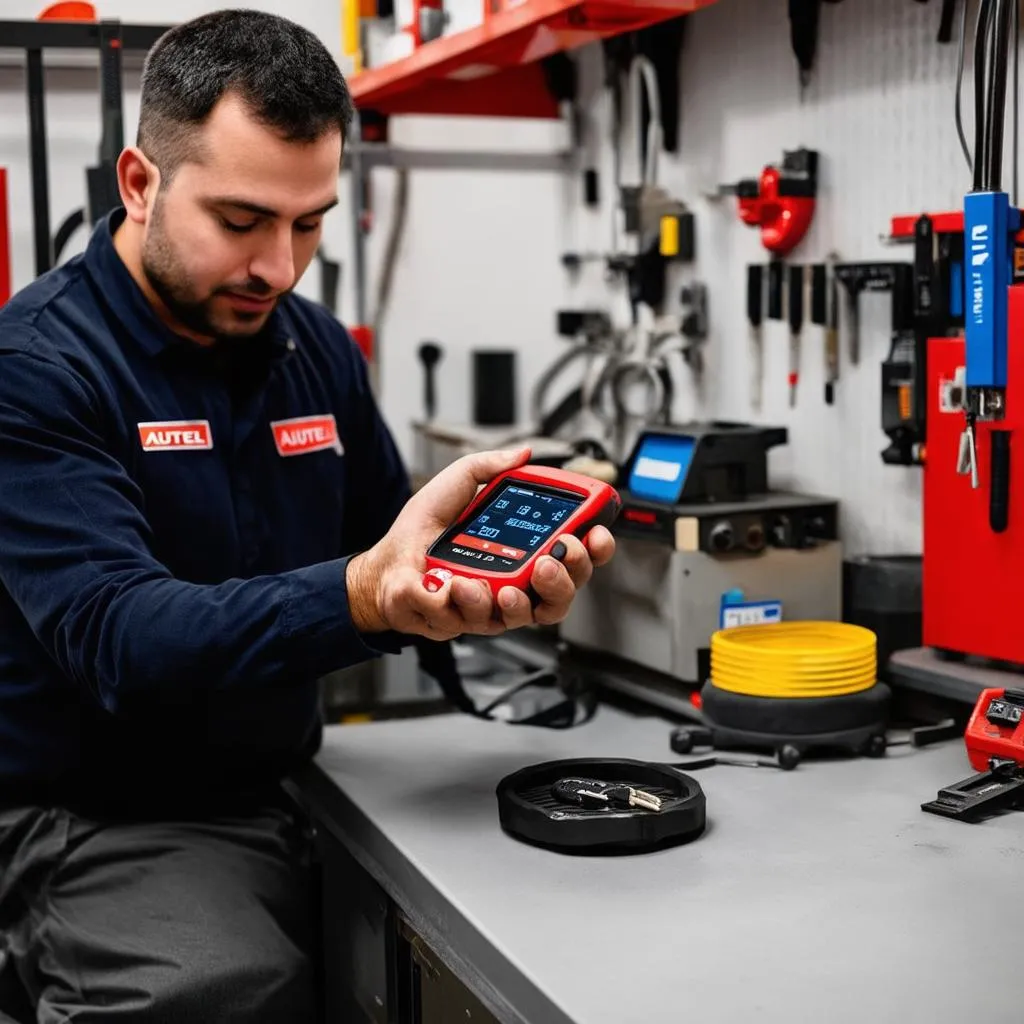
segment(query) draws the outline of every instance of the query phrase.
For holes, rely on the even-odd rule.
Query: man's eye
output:
[[[252,230],[257,225],[255,221],[247,223],[241,224],[231,221],[225,218],[221,218],[221,224],[228,231],[236,233],[246,233]]]
[[[296,230],[302,233],[310,233],[316,231],[320,226],[320,221],[313,223],[302,223],[296,222],[295,226]]]

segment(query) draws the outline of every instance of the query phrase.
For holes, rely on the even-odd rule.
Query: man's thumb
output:
[[[503,472],[519,467],[527,462],[531,454],[529,447],[515,449],[479,452],[464,456],[446,467],[419,490],[414,499],[421,508],[445,526],[456,519],[475,496],[480,486],[489,482]]]
[[[480,452],[464,457],[466,464],[466,468],[477,486],[487,483],[502,472],[519,467],[527,462],[531,454],[531,450],[528,446],[522,448]]]

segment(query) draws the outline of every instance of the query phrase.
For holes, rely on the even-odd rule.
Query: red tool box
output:
[[[928,340],[927,399],[928,403],[924,477],[923,520],[923,643],[940,651],[1024,664],[1024,625],[1021,620],[1024,587],[1024,342],[1024,286],[1010,287],[1008,322],[1010,336],[1006,412],[1004,420],[977,423],[978,488],[972,487],[971,477],[957,471],[965,417],[960,404],[963,396],[964,338],[933,338]],[[1006,509],[993,507],[991,480],[993,447],[1008,446],[1009,500]]]

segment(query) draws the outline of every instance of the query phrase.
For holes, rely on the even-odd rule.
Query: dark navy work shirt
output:
[[[364,361],[348,333],[325,309],[294,295],[283,299],[261,336],[205,348],[174,334],[161,323],[115,252],[112,235],[124,214],[119,210],[95,229],[85,253],[29,285],[0,310],[0,800],[122,800],[130,806],[169,797],[183,800],[271,784],[316,751],[320,735],[317,678],[399,647],[396,636],[361,637],[350,620],[345,579],[346,556],[371,546],[384,534],[410,493],[407,476],[371,393]]]

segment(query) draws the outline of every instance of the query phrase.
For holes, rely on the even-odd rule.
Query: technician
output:
[[[419,582],[426,548],[491,477],[526,460],[527,452],[490,453],[459,460],[411,498],[408,479],[369,389],[364,362],[347,332],[326,311],[291,292],[317,250],[324,215],[336,204],[341,151],[353,106],[339,69],[315,36],[280,17],[228,10],[181,24],[156,43],[145,64],[137,145],[125,149],[116,165],[123,207],[96,228],[84,255],[32,283],[0,310],[0,1020],[305,1022],[313,1019],[303,833],[280,789],[280,780],[319,749],[318,677],[398,648],[414,635],[440,640],[562,620],[578,587],[614,552],[611,535],[597,527],[584,545],[571,539],[565,564],[543,558],[531,582],[543,601],[533,611],[525,594],[506,587],[494,607],[486,585],[461,578],[432,595]]]

